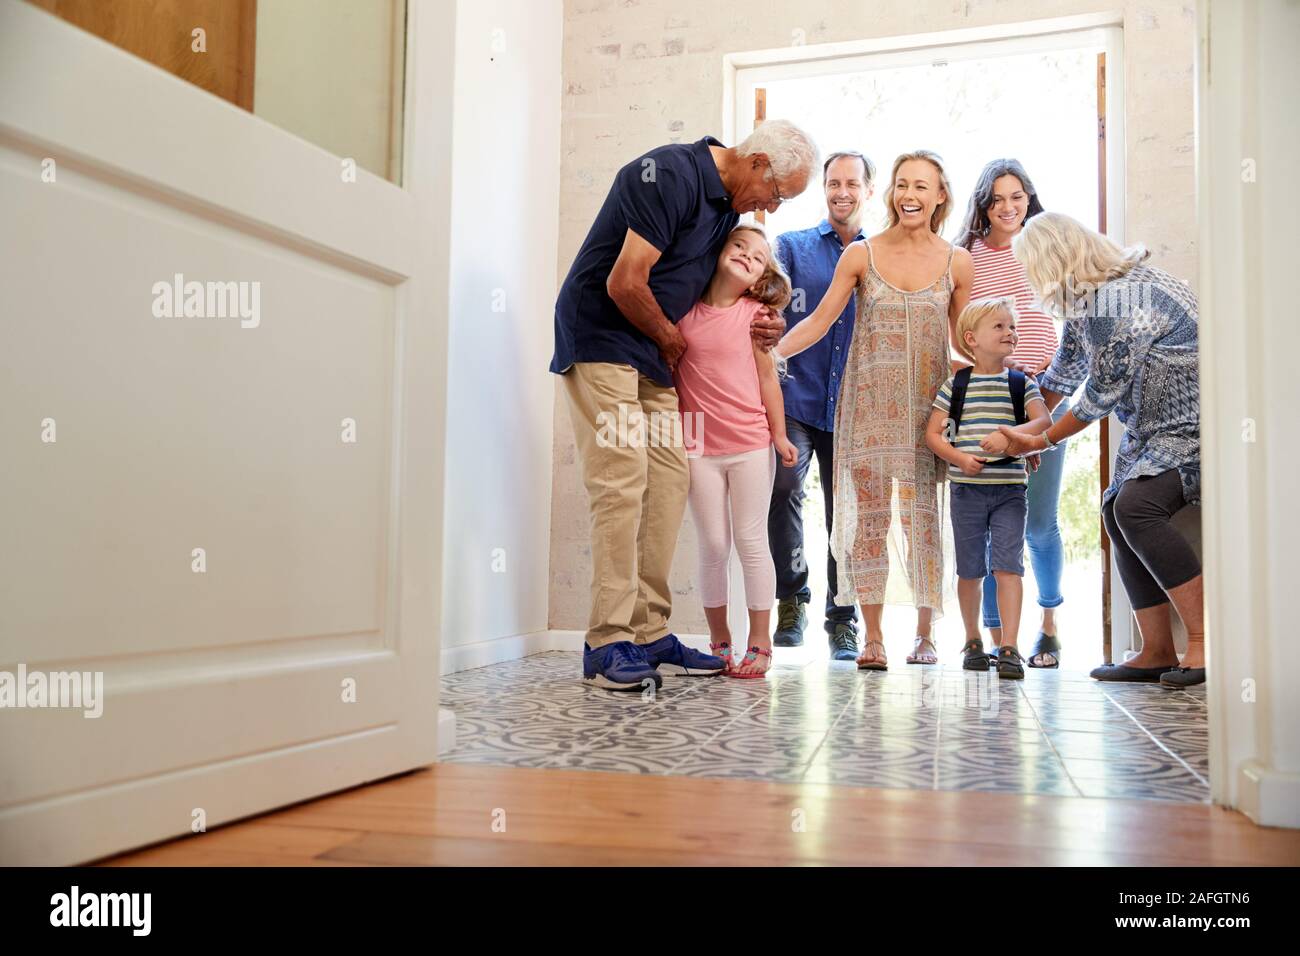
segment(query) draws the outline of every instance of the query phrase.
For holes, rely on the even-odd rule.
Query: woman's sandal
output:
[[[963,662],[962,666],[964,670],[987,671],[990,665],[990,660],[981,639],[971,639],[962,648]]]
[[[857,669],[862,670],[871,670],[884,671],[888,669],[888,664],[885,656],[883,643],[879,641],[867,641],[862,654],[856,659]],[[871,650],[872,646],[880,648],[880,654],[874,654]]]
[[[1029,667],[1035,668],[1054,669],[1059,667],[1061,645],[1056,635],[1049,635],[1040,630],[1034,647],[1027,661]],[[1052,660],[1050,664],[1035,663],[1041,655],[1050,655]]]
[[[1006,679],[1024,679],[1024,662],[1016,647],[1004,645],[1000,649],[998,658],[997,671],[999,678]]]
[[[716,644],[710,643],[709,647],[711,655],[720,657],[725,661],[724,674],[730,673],[733,667],[733,661],[731,645],[728,643]]]
[[[933,665],[938,663],[937,650],[933,642],[930,638],[918,635],[915,641],[913,651],[906,659],[906,663],[911,664]],[[924,653],[920,651],[922,644],[929,644],[931,651]]]
[[[772,654],[769,649],[751,646],[735,669],[726,672],[726,676],[738,679],[754,679],[765,678],[771,666]],[[740,673],[739,668],[755,663],[760,655],[764,656],[768,659],[766,667],[761,672]]]

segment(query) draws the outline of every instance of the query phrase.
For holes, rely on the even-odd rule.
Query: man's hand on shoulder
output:
[[[751,323],[751,334],[756,344],[765,352],[769,351],[778,344],[786,329],[786,323],[781,313],[768,306],[763,306],[756,314]]]

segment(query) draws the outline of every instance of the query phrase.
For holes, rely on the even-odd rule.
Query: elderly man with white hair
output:
[[[555,353],[549,369],[561,376],[569,404],[579,460],[590,503],[593,577],[583,679],[607,690],[634,690],[662,683],[660,673],[701,676],[722,674],[725,661],[687,648],[671,633],[669,571],[687,500],[688,467],[680,430],[645,426],[677,420],[678,404],[671,373],[687,346],[675,324],[696,304],[707,286],[726,237],[744,213],[775,209],[804,190],[818,165],[818,150],[809,136],[790,122],[772,119],[734,148],[711,138],[654,148],[621,168],[560,290],[555,309]],[[786,324],[778,315],[755,320],[750,333],[765,350],[777,344]]]

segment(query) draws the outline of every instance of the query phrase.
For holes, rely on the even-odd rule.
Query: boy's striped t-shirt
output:
[[[987,454],[980,446],[981,440],[1000,425],[1016,426],[1016,422],[1011,398],[1008,372],[1004,369],[1000,374],[992,375],[971,374],[964,401],[961,420],[955,437],[948,435],[954,447],[986,462],[997,460],[1005,456]],[[1024,459],[1016,458],[1011,463],[998,466],[986,466],[977,477],[967,476],[957,465],[949,464],[948,473],[950,481],[973,484],[1024,484],[1028,481]],[[950,376],[936,395],[933,407],[947,413],[949,409],[954,378]],[[1026,411],[1034,400],[1041,400],[1041,392],[1032,378],[1027,378],[1025,393]]]

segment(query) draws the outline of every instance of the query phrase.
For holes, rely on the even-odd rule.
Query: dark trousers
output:
[[[1103,505],[1103,517],[1110,540],[1118,571],[1134,611],[1167,603],[1167,591],[1186,583],[1201,574],[1201,564],[1192,547],[1172,523],[1172,518],[1185,504],[1179,472],[1175,469],[1157,475],[1132,478],[1124,482],[1117,493]]]
[[[787,468],[778,459],[768,520],[769,543],[776,572],[778,600],[794,597],[805,603],[810,602],[809,565],[805,552],[802,508],[805,497],[804,484],[814,453],[819,463],[827,529],[832,527],[834,502],[832,457],[834,439],[833,432],[816,429],[787,417],[786,426],[789,440],[798,450],[798,459],[794,468]],[[827,633],[832,633],[837,623],[850,623],[856,627],[857,609],[855,605],[839,606],[832,603],[831,596],[836,590],[836,564],[828,546],[826,557],[828,588],[825,612]]]

